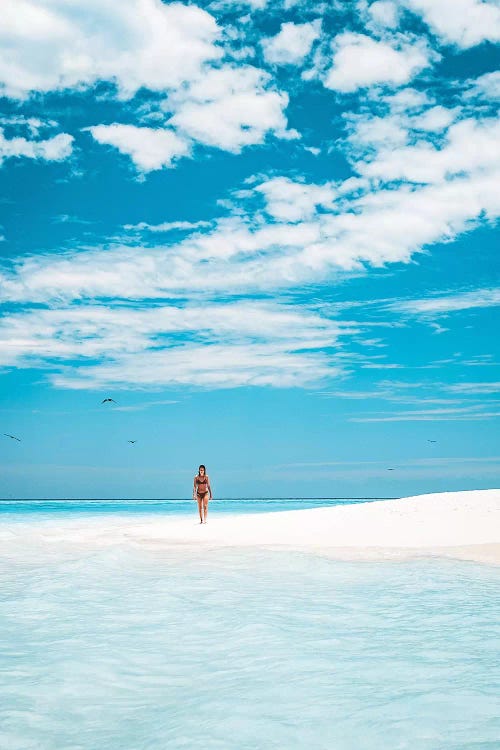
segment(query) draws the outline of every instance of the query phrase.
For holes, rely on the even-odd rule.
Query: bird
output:
[[[387,471],[393,471],[396,469],[394,468],[387,468]]]
[[[115,403],[115,404],[117,403],[114,399],[110,398],[106,398],[102,400],[101,404],[103,404],[107,402]]]
[[[431,443],[435,443],[437,442],[436,440],[432,440],[428,439],[427,442]]]
[[[11,439],[15,440],[19,442],[22,440],[17,437],[10,434],[4,433],[4,437],[5,436]]]
[[[134,444],[138,441],[134,440],[128,440],[127,442],[131,444]]]

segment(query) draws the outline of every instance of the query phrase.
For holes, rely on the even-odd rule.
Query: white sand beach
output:
[[[261,546],[314,551],[344,559],[371,559],[407,556],[437,555],[500,564],[500,489],[442,493],[350,505],[219,518],[213,515],[205,526],[195,525],[191,519],[176,519],[172,522],[165,521],[134,529],[133,535],[143,534],[143,538],[159,541],[216,546]]]
[[[363,560],[437,556],[500,564],[500,489],[433,494],[352,505],[253,514],[225,515],[211,514],[206,525],[199,525],[194,502],[192,516],[162,517],[94,517],[85,519],[44,521],[34,528],[32,524],[23,529],[18,526],[3,529],[2,537],[5,545],[9,541],[19,548],[24,534],[29,534],[29,548],[58,545],[111,546],[117,544],[151,545],[155,547],[249,548],[294,549],[340,559]]]

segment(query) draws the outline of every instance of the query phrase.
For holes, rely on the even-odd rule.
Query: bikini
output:
[[[206,475],[203,477],[196,476],[197,494],[200,499],[203,499],[208,492],[208,479]],[[200,485],[204,485],[204,489],[200,489]]]

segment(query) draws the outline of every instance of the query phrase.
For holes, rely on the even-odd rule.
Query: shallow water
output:
[[[72,500],[50,500],[0,500],[0,521],[24,520],[29,517],[35,520],[61,518],[70,518],[96,516],[114,516],[159,515],[163,516],[197,514],[197,506],[192,500],[180,499],[158,500],[133,499],[119,500],[78,499]],[[217,499],[210,502],[210,514],[229,514],[258,513],[273,511],[301,509],[368,502],[377,498],[229,498]]]
[[[0,562],[0,678],[3,686],[0,707],[0,747],[4,750],[150,750],[189,748],[363,750],[497,750],[500,733],[500,676],[499,569],[447,561],[345,563],[293,552],[163,549],[125,545],[104,549],[53,550],[42,562],[38,549],[22,549]]]

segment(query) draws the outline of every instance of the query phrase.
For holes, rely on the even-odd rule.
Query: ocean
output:
[[[0,521],[19,519],[24,520],[31,516],[38,519],[53,519],[56,513],[59,517],[77,517],[87,515],[135,516],[157,514],[164,515],[186,515],[198,512],[195,501],[183,499],[169,499],[165,500],[145,499],[110,500],[106,499],[26,500],[13,500],[0,500]],[[256,513],[284,510],[289,510],[362,503],[385,498],[224,498],[210,501],[210,514],[233,514]]]
[[[195,512],[194,503],[145,501],[11,501],[0,506],[0,747],[4,750],[147,750],[180,749],[279,750],[498,750],[500,734],[500,670],[500,569],[491,566],[437,559],[376,562],[341,562],[310,554],[287,551],[178,548],[132,542],[84,544],[65,543],[65,532],[74,521],[96,527],[102,514],[118,518]],[[332,504],[326,500],[253,500],[214,501],[210,523],[216,523],[217,513],[257,512]],[[47,540],[48,529],[57,529],[62,543]]]

